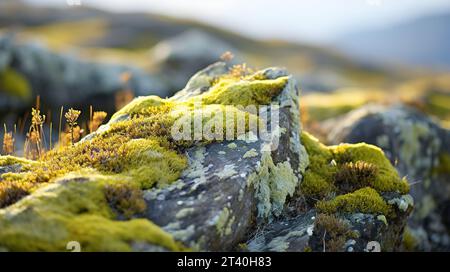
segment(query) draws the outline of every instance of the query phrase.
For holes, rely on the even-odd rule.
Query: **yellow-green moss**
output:
[[[6,93],[19,98],[24,99],[30,99],[32,94],[30,85],[26,78],[14,70],[15,69],[7,68],[0,72],[0,91],[6,92]]]
[[[342,212],[345,213],[353,213],[358,212],[363,213],[376,214],[391,215],[392,209],[380,195],[377,191],[369,187],[367,187],[345,195],[340,195],[333,199],[328,201],[321,201],[317,202],[316,207],[320,212],[331,214],[330,213]]]
[[[315,203],[317,208],[325,212],[362,212],[382,214],[387,216],[391,214],[391,209],[384,199],[379,195],[384,192],[397,192],[405,195],[409,190],[409,186],[406,180],[400,178],[396,170],[385,156],[382,150],[377,147],[366,144],[343,144],[335,146],[325,146],[307,132],[302,132],[301,139],[309,156],[310,164],[304,175],[303,180],[299,188],[299,193]],[[342,187],[341,178],[346,178],[346,188]],[[352,173],[355,177],[349,178],[345,176]]]
[[[360,161],[375,165],[378,169],[377,177],[370,182],[370,187],[371,187],[380,192],[397,192],[401,194],[405,194],[409,192],[409,183],[404,179],[400,178],[396,169],[385,156],[383,151],[379,148],[375,146],[363,143],[357,144],[342,144],[337,146],[331,147],[336,157],[343,156],[349,157],[351,161],[355,162]]]
[[[333,175],[337,170],[336,166],[332,164],[333,154],[329,148],[321,143],[313,136],[306,132],[301,133],[301,140],[308,154],[310,163],[308,168],[304,175],[300,188],[302,194],[316,198],[323,198],[333,191],[334,191],[334,186],[332,180]]]
[[[26,160],[28,159],[7,155],[9,156],[0,156],[0,166],[5,166],[17,164],[24,166],[36,164],[36,162],[31,160]]]
[[[225,78],[221,79],[212,87],[210,91],[201,96],[205,104],[241,105],[243,106],[254,105],[266,105],[270,103],[273,97],[281,93],[287,82],[288,77],[282,77],[272,80],[238,80]]]
[[[155,184],[162,186],[166,185],[178,179],[180,172],[186,168],[187,164],[187,160],[184,156],[180,156],[177,152],[166,148],[162,146],[159,141],[152,139],[136,139],[128,142],[120,147],[120,152],[126,154],[121,158],[119,163],[122,164],[123,170],[121,174],[132,177],[134,181],[140,184],[142,188],[151,188]]]
[[[171,236],[149,221],[144,219],[135,219],[127,221],[114,221],[114,215],[109,207],[103,192],[104,182],[108,182],[106,176],[103,181],[91,181],[58,183],[37,191],[30,197],[18,203],[0,211],[0,246],[12,251],[66,251],[66,244],[70,241],[80,242],[82,251],[132,251],[132,242],[142,242],[160,246],[170,250],[182,250],[183,248],[174,241]]]
[[[157,107],[165,105],[169,105],[171,103],[166,100],[157,96],[145,96],[141,97],[138,97],[124,107],[113,115],[111,119],[115,119],[119,116],[126,114],[130,115],[137,114],[148,108],[153,107]]]
[[[166,233],[145,219],[132,219],[128,221],[117,221],[121,218],[131,218],[145,209],[142,201],[130,201],[129,197],[144,189],[165,186],[177,180],[187,165],[187,159],[184,154],[186,148],[196,144],[203,144],[219,140],[215,139],[175,139],[172,132],[176,125],[187,121],[191,126],[188,132],[193,137],[196,117],[200,118],[204,133],[206,127],[214,131],[222,121],[222,134],[227,136],[229,126],[228,122],[234,122],[233,138],[246,135],[252,124],[262,125],[258,117],[235,106],[254,104],[268,104],[284,87],[288,78],[264,80],[260,77],[241,79],[223,77],[207,93],[181,102],[163,99],[154,96],[137,98],[114,115],[109,123],[96,133],[73,146],[61,147],[48,152],[36,162],[32,163],[6,156],[0,160],[1,165],[10,165],[19,162],[27,164],[27,172],[3,174],[0,189],[0,196],[11,196],[0,211],[0,246],[12,250],[64,250],[66,243],[72,240],[81,242],[83,250],[128,251],[133,241],[160,245],[170,250],[181,249]],[[293,193],[297,181],[290,166],[286,164],[272,165],[273,176],[286,181],[268,183],[275,193],[270,194],[272,210],[278,212],[287,195]],[[223,236],[230,232],[233,216],[222,231]],[[244,131],[237,131],[238,120],[246,123]],[[28,231],[28,222],[36,226],[32,232]],[[223,112],[233,114],[234,118],[224,118]],[[27,193],[32,195],[11,205]],[[64,180],[76,180],[80,182],[64,182]],[[62,179],[61,183],[52,184]]]
[[[145,212],[147,206],[145,201],[143,197],[143,192],[139,187],[134,185],[130,183],[120,182],[109,184],[104,187],[104,191],[106,198],[112,209],[116,211],[121,215],[129,219],[137,215],[141,214]]]

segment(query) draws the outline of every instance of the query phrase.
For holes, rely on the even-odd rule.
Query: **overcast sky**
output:
[[[160,13],[202,21],[229,29],[258,38],[278,38],[305,42],[319,43],[328,42],[341,34],[367,28],[379,27],[422,15],[439,12],[450,12],[450,0],[308,0],[172,0],[78,0],[84,5],[94,6],[114,11],[144,11]],[[70,8],[66,3],[74,0],[27,0],[36,3],[49,3]]]

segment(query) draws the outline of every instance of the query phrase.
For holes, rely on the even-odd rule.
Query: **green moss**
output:
[[[30,86],[26,78],[14,70],[15,69],[7,68],[0,72],[0,91],[6,92],[8,94],[25,100],[30,99],[32,95]]]
[[[136,182],[140,184],[142,188],[152,188],[156,184],[163,186],[169,184],[178,179],[180,172],[186,168],[187,164],[187,160],[184,156],[180,156],[177,152],[163,147],[157,140],[147,139],[136,139],[128,142],[121,147],[126,155],[121,158],[119,163],[122,165],[123,169],[122,174],[131,177]]]
[[[400,178],[396,170],[385,156],[382,150],[377,147],[366,144],[344,144],[328,147],[322,144],[310,134],[302,132],[301,139],[309,156],[310,163],[299,189],[299,193],[314,203],[318,209],[328,213],[339,212],[363,212],[381,214],[389,216],[391,212],[391,208],[379,194],[385,192],[397,192],[405,195],[409,190],[409,186],[406,180]]]
[[[340,195],[333,199],[328,201],[321,201],[317,202],[316,207],[320,212],[331,214],[330,213],[344,212],[342,213],[354,213],[356,212],[374,214],[382,214],[388,216],[392,214],[392,209],[380,195],[377,191],[369,187],[367,187],[345,195]]]
[[[143,193],[138,186],[134,186],[130,183],[116,182],[118,183],[109,184],[104,187],[105,195],[108,202],[112,209],[118,212],[119,215],[123,215],[124,217],[129,219],[137,215],[144,213],[146,209],[146,203],[143,197]]]
[[[301,135],[301,141],[304,146],[309,157],[309,166],[303,177],[300,187],[301,193],[314,198],[323,198],[333,191],[334,191],[334,186],[332,182],[332,177],[337,170],[336,166],[332,164],[333,154],[330,149],[321,143],[315,138],[307,132],[303,132]]]
[[[170,236],[158,227],[145,219],[135,219],[128,221],[114,221],[114,214],[110,209],[103,192],[104,184],[108,182],[108,177],[92,181],[59,183],[37,191],[30,197],[18,203],[0,211],[0,246],[7,248],[12,251],[66,251],[66,244],[70,241],[80,242],[82,251],[132,251],[132,242],[145,242],[161,246],[171,250],[179,250],[183,249]]]
[[[385,156],[383,151],[379,148],[375,146],[362,143],[358,144],[343,144],[333,147],[332,146],[333,152],[337,157],[342,156],[349,156],[353,162],[361,161],[372,164],[378,169],[376,178],[371,180],[369,186],[380,192],[397,192],[401,194],[405,194],[409,192],[409,186],[406,180],[400,178],[396,169]]]
[[[243,106],[254,105],[266,105],[270,103],[273,97],[281,93],[287,82],[288,77],[282,77],[272,80],[238,80],[225,78],[220,80],[213,86],[209,92],[205,93],[202,97],[205,104],[241,105]]]
[[[36,162],[31,160],[28,160],[24,158],[22,158],[11,156],[7,155],[9,156],[0,156],[0,167],[3,166],[5,166],[17,164],[24,166],[28,166],[31,165],[36,164]]]
[[[385,156],[382,150],[377,147],[363,143],[359,144],[343,144],[336,146],[327,147],[322,144],[310,134],[303,132],[301,136],[301,140],[305,147],[310,158],[310,165],[306,174],[310,171],[309,178],[304,179],[301,188],[308,191],[318,191],[312,187],[316,186],[325,187],[319,184],[324,181],[315,182],[318,177],[330,183],[330,186],[335,185],[335,175],[343,167],[348,167],[349,163],[359,164],[364,163],[371,165],[376,168],[376,177],[367,180],[369,186],[380,192],[390,192],[394,191],[405,195],[409,190],[409,186],[406,180],[400,178],[396,170]]]
[[[27,172],[3,174],[0,186],[0,199],[7,200],[0,211],[0,246],[12,250],[64,250],[67,242],[73,240],[81,242],[83,250],[127,251],[131,249],[131,243],[140,241],[163,246],[169,250],[180,249],[167,234],[146,219],[118,220],[125,218],[132,218],[146,210],[140,190],[166,186],[178,179],[187,166],[185,149],[194,145],[205,144],[219,140],[204,138],[205,131],[227,135],[230,125],[225,122],[234,122],[233,139],[247,135],[252,124],[261,125],[258,117],[240,109],[236,105],[267,104],[283,89],[287,79],[265,80],[260,77],[249,77],[242,79],[223,77],[205,93],[182,102],[162,99],[154,96],[137,98],[114,115],[109,123],[103,128],[77,144],[52,150],[33,163],[10,157],[1,157],[0,165],[11,165],[17,162],[27,165]],[[269,188],[270,213],[279,214],[288,195],[293,195],[297,180],[288,162],[275,165],[270,161],[264,161],[266,178],[261,184]],[[229,235],[234,218],[225,212],[218,224],[221,235]],[[174,138],[174,131],[180,123],[191,125],[186,132],[191,136],[190,140]],[[196,139],[194,132],[197,116],[203,128],[203,138]],[[238,120],[246,123],[243,131],[237,131]],[[223,112],[233,114],[234,118],[223,118]],[[34,230],[29,232],[28,224],[37,225]],[[74,178],[80,182],[63,182]],[[225,214],[227,218],[225,225],[221,223]],[[54,186],[54,191],[45,190]],[[19,199],[30,193],[30,197]],[[62,183],[52,184],[63,179]]]
[[[143,97],[138,97],[124,107],[113,115],[111,119],[115,119],[120,116],[125,115],[134,115],[142,112],[142,111],[152,107],[159,107],[164,105],[168,105],[171,103],[157,96],[141,96]]]
[[[323,176],[321,174],[314,171],[308,171],[304,174],[303,181],[300,187],[303,194],[316,199],[321,199],[326,197],[336,190],[334,185],[331,183]]]

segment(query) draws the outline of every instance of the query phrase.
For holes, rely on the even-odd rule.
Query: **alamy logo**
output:
[[[77,241],[69,241],[66,246],[66,249],[71,252],[81,252],[81,244]]]
[[[375,241],[369,241],[364,251],[367,252],[381,252],[381,246],[379,242]]]
[[[272,151],[278,148],[279,138],[283,131],[279,124],[279,110],[280,108],[278,104],[265,105],[255,106],[257,105],[239,106],[214,106],[204,107],[201,102],[195,102],[193,110],[187,106],[185,107],[180,106],[176,111],[172,113],[176,116],[176,120],[171,130],[171,135],[174,140],[179,141],[226,141],[238,140],[253,141],[260,140],[265,144],[262,151]]]

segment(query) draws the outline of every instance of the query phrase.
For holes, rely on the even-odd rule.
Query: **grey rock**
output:
[[[378,106],[365,107],[351,112],[337,121],[329,122],[328,126],[332,128],[328,138],[331,143],[347,142],[351,143],[364,142],[380,146],[402,176],[406,176],[411,186],[411,194],[415,201],[415,210],[410,220],[409,227],[418,233],[418,229],[423,229],[428,235],[428,241],[418,241],[421,245],[429,244],[432,250],[450,250],[448,232],[450,228],[448,220],[448,214],[450,202],[450,173],[438,173],[434,170],[442,163],[442,156],[450,154],[450,131],[441,127],[434,121],[414,110],[401,105],[397,105],[389,108]],[[422,246],[421,250],[427,250],[427,246]],[[431,239],[439,235],[440,239]],[[422,239],[423,235],[417,238]]]
[[[300,131],[298,112],[298,90],[292,77],[282,92],[276,99],[281,103],[280,111],[279,126],[286,129],[286,133],[282,134],[280,138],[279,148],[270,152],[264,151],[264,146],[275,143],[260,138],[255,141],[246,141],[238,140],[231,142],[236,146],[230,147],[230,142],[215,143],[204,146],[197,146],[187,150],[187,155],[190,160],[190,166],[184,173],[179,181],[164,189],[147,191],[145,195],[148,208],[147,217],[187,245],[199,250],[223,251],[234,249],[255,226],[254,221],[263,224],[279,216],[283,211],[284,206],[275,209],[277,203],[270,203],[272,208],[268,213],[264,213],[267,203],[260,203],[268,200],[263,199],[258,174],[258,170],[267,166],[263,156],[274,164],[270,167],[280,167],[280,164],[289,165],[291,177],[298,183],[301,179],[308,158],[300,142],[291,141],[291,137],[298,140]],[[189,82],[186,88],[172,98],[180,101],[207,90],[211,81],[207,80],[226,72],[225,64],[217,63],[196,74]],[[285,71],[274,68],[265,71],[274,78],[285,75]],[[250,150],[256,151],[258,155],[249,157],[243,156]],[[283,182],[282,178],[278,181]]]
[[[317,215],[315,209],[309,209],[305,212],[293,217],[285,217],[280,220],[264,226],[264,227],[255,231],[251,239],[247,241],[247,250],[258,252],[265,251],[288,252],[302,252],[306,251],[325,252],[332,250],[352,252],[391,251],[398,251],[401,249],[402,235],[408,217],[413,209],[410,202],[404,210],[395,208],[396,217],[389,220],[389,226],[385,217],[368,214],[356,213],[335,215],[339,220],[348,227],[349,232],[353,233],[354,237],[347,237],[345,243],[342,243],[342,248],[327,248],[333,238],[325,231],[316,225]],[[387,201],[391,201],[403,199],[409,197],[393,194],[383,196]]]
[[[309,242],[314,226],[314,222],[315,210],[310,211],[292,218],[289,218],[272,223],[257,231],[249,241],[247,241],[248,250],[252,252],[263,252],[267,251],[282,252],[302,252],[309,247]]]

